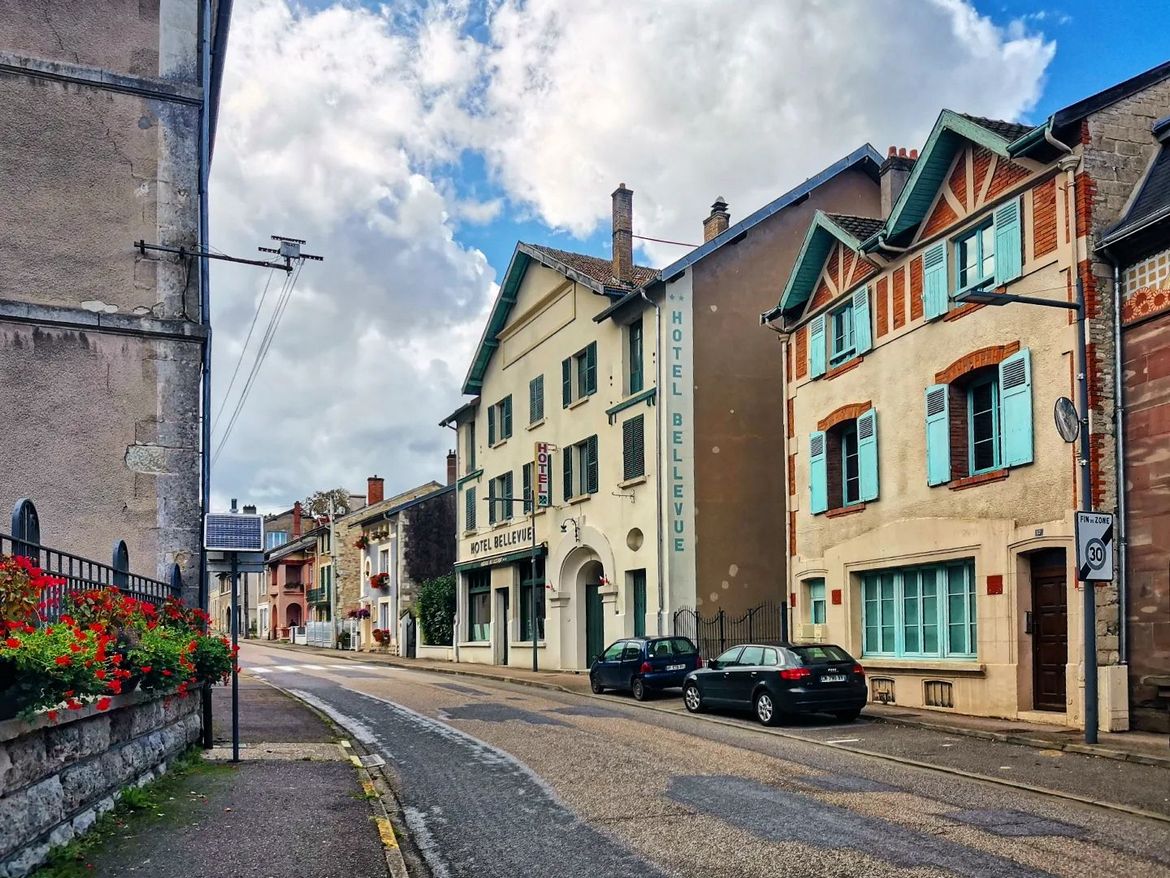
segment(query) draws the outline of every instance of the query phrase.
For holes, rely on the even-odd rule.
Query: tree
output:
[[[449,574],[424,581],[419,587],[417,601],[417,616],[423,643],[427,645],[451,645],[453,641],[456,606],[456,591],[455,574]]]
[[[404,558],[407,579],[419,583],[450,573],[455,563],[456,536],[455,496],[453,490],[428,499],[405,512],[404,535],[405,539]]]
[[[341,487],[328,490],[319,490],[306,497],[302,505],[305,513],[314,517],[328,515],[330,511],[330,499],[333,501],[335,515],[344,515],[351,511],[350,504],[350,491]]]

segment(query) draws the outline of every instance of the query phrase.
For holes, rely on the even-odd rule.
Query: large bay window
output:
[[[974,562],[968,559],[939,565],[891,569],[864,573],[862,581],[863,656],[875,656],[974,659],[977,652]]]

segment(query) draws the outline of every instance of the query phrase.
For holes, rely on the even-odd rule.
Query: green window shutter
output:
[[[470,531],[476,529],[476,489],[470,486],[465,493],[465,529]]]
[[[506,498],[514,498],[514,473],[510,470],[503,478],[503,496]],[[501,506],[502,519],[507,520],[513,518],[513,508],[514,504],[509,500],[502,501]]]
[[[872,334],[870,318],[870,300],[868,287],[862,287],[854,292],[852,298],[854,331],[855,353],[860,355],[870,350],[872,346]]]
[[[488,431],[489,447],[495,444],[496,440],[496,423],[499,411],[498,406],[491,406],[488,411]]]
[[[502,410],[502,419],[501,438],[506,439],[512,437],[512,396],[508,395],[503,401]]]
[[[588,438],[585,443],[586,462],[585,467],[585,473],[586,489],[589,494],[596,493],[599,489],[598,456],[598,436],[594,435]]]
[[[815,378],[819,377],[825,373],[826,364],[825,318],[822,314],[809,323],[809,369],[810,377]]]
[[[597,389],[597,345],[594,341],[586,348],[585,357],[585,391],[586,395],[595,393]]]
[[[994,211],[995,241],[995,286],[1002,286],[1020,277],[1022,273],[1022,242],[1021,201],[1017,198],[1002,205]]]
[[[860,500],[864,502],[876,500],[879,494],[879,466],[876,410],[872,409],[857,417],[858,461],[860,483]]]
[[[532,512],[532,501],[533,463],[525,463],[522,468],[522,495],[524,500],[523,509],[524,513],[528,514]]]
[[[647,600],[646,589],[646,570],[636,570],[631,572],[633,592],[634,637],[645,637],[646,605]]]
[[[488,500],[489,520],[489,524],[494,524],[497,520],[497,508],[498,504],[496,500],[499,490],[499,479],[494,479],[489,482],[489,495]]]
[[[529,424],[536,423],[544,418],[544,397],[543,374],[538,376],[530,381],[530,415]]]
[[[812,514],[817,514],[827,511],[827,498],[826,433],[819,431],[809,434],[809,472],[810,494],[810,510]]]
[[[566,408],[572,403],[572,358],[567,358],[562,361],[562,395],[563,407]]]
[[[924,271],[923,279],[924,289],[924,312],[926,319],[931,319],[944,315],[948,309],[948,289],[947,246],[946,242],[939,242],[926,250],[923,257]]]
[[[467,472],[471,472],[475,470],[476,466],[476,437],[475,420],[469,422],[468,427],[468,467]]]
[[[1003,465],[1009,467],[1033,462],[1033,423],[1030,363],[1030,353],[1028,349],[1024,349],[1000,362],[999,370],[1001,409],[1002,455]]]
[[[645,475],[644,431],[644,416],[640,415],[623,422],[623,479],[628,480]]]
[[[563,498],[566,502],[574,496],[573,475],[573,461],[576,446],[567,446],[562,453],[563,461],[563,482],[564,494]]]
[[[935,385],[926,389],[925,399],[926,407],[927,482],[932,486],[949,482],[951,477],[950,450],[949,385]]]

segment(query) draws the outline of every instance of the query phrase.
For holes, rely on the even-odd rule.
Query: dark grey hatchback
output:
[[[699,712],[709,707],[751,709],[763,724],[772,725],[797,714],[828,713],[845,722],[857,719],[866,702],[867,692],[864,669],[841,647],[828,644],[749,645],[731,648],[702,668],[689,674],[683,684],[684,704],[690,712]]]

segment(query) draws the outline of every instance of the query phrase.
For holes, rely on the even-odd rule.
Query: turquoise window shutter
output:
[[[1017,198],[1002,205],[994,211],[995,241],[995,286],[1002,286],[1020,277],[1022,273],[1022,246],[1021,201]]]
[[[812,514],[817,514],[827,511],[827,496],[826,436],[824,432],[819,431],[809,434],[809,470],[810,492],[810,510]]]
[[[586,349],[585,365],[586,373],[585,385],[587,394],[592,394],[596,392],[597,386],[597,345],[594,341]]]
[[[572,365],[571,358],[567,358],[562,361],[562,393],[563,407],[566,408],[572,403]]]
[[[927,319],[932,319],[945,314],[948,308],[948,290],[947,247],[946,242],[939,242],[926,250],[923,257],[924,267],[924,314]]]
[[[926,427],[927,477],[928,485],[933,486],[949,482],[951,477],[950,450],[949,385],[934,385],[926,389]]]
[[[815,378],[822,376],[825,372],[826,362],[825,317],[821,315],[814,319],[809,326],[809,367],[810,377]]]
[[[872,409],[857,417],[858,461],[860,483],[860,500],[864,502],[876,500],[879,494],[879,464],[876,410]]]
[[[855,291],[852,297],[855,353],[859,355],[869,351],[872,346],[872,332],[870,318],[870,303],[869,288],[865,286]]]
[[[1001,429],[1003,445],[1002,452],[1003,465],[1008,467],[1033,463],[1033,421],[1030,364],[1030,353],[1028,349],[1024,349],[1000,362]]]

